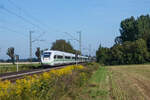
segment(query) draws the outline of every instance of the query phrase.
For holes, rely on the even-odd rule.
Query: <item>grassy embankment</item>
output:
[[[82,87],[82,91],[80,97],[79,95],[80,100],[120,100],[149,100],[150,98],[150,76],[150,65],[126,65],[122,66],[112,66],[102,67],[97,70],[89,81],[86,86]]]
[[[42,74],[38,75],[28,76],[23,79],[19,79],[14,83],[9,82],[11,81],[0,81],[0,100],[75,100],[78,96],[80,92],[80,88],[84,85],[91,76],[93,71],[97,69],[98,65],[96,64],[87,64],[86,67],[79,65],[68,66],[64,68],[60,69],[54,69],[49,72],[46,72]]]
[[[17,68],[16,66],[18,65],[14,64],[16,65],[10,64],[1,64],[0,67],[0,74],[8,72],[16,72]],[[18,68],[19,71],[32,69],[36,68],[41,65],[39,64],[20,64],[19,63]]]

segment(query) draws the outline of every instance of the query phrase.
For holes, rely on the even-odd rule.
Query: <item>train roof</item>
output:
[[[75,54],[66,52],[55,50],[47,50],[43,52],[54,52],[52,53],[62,54],[62,53],[66,55],[67,56],[75,56]],[[84,58],[88,58],[89,57],[85,56],[78,55],[78,57]]]
[[[43,52],[51,52],[59,54],[63,54],[62,53],[69,56],[75,56],[75,54],[71,53],[64,52],[62,51],[52,50],[48,50]]]

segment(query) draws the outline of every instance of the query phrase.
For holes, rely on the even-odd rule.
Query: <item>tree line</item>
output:
[[[81,55],[81,52],[79,50],[75,50],[69,41],[68,42],[62,39],[58,39],[60,40],[55,40],[57,41],[53,42],[51,49],[51,50],[55,50],[62,51],[75,54]]]
[[[8,59],[7,61],[9,62],[10,60],[14,65],[15,63],[15,61],[19,61],[19,55],[15,54],[15,48],[13,47],[9,47],[11,48],[8,48],[6,53],[10,58],[11,60]],[[37,58],[38,59],[32,58],[34,61],[40,61],[41,53],[43,51],[40,51],[40,47],[38,47],[35,53],[35,54]],[[29,61],[29,59],[23,59],[21,60],[28,61]],[[3,61],[5,60],[0,60]]]
[[[55,40],[57,41],[53,42],[51,49],[50,47],[51,50],[55,50],[67,52],[75,54],[79,54],[77,55],[81,54],[81,52],[77,50],[74,49],[70,42],[66,42],[65,40],[61,39],[59,40]],[[11,59],[11,61],[14,65],[16,60],[15,58],[19,57],[19,56],[15,54],[15,48],[14,47],[9,47],[11,48],[8,48],[6,53]],[[40,61],[41,56],[44,51],[47,50],[49,49],[47,49],[41,50],[40,47],[37,47],[37,49],[35,53],[35,54],[37,58],[38,59],[33,59],[36,61]]]
[[[96,52],[97,62],[101,63],[102,64],[109,65],[113,65],[130,64],[141,64],[150,62],[150,16],[148,15],[141,15],[140,17],[134,18],[132,15],[131,17],[121,21],[120,26],[120,36],[116,37],[114,41],[115,41],[115,44],[111,47],[110,48],[104,47],[100,45],[97,51]]]

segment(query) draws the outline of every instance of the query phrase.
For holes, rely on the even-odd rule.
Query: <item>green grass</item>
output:
[[[91,94],[89,94],[91,99],[99,100],[100,98],[104,100],[106,100],[108,96],[108,91],[107,87],[108,83],[106,79],[107,77],[107,73],[108,73],[105,67],[100,67],[96,73],[95,71],[95,73],[90,80],[89,83],[90,89],[89,87],[88,92]]]
[[[8,72],[16,72],[17,71],[17,67],[16,66],[18,65],[9,64],[5,64],[7,65],[0,65],[0,74]],[[18,67],[19,67],[19,71],[26,70],[35,69],[33,68],[37,68],[41,65],[39,64],[19,64]]]
[[[79,99],[84,100],[108,100],[109,96],[109,92],[108,87],[109,84],[108,79],[108,75],[107,77],[108,72],[106,68],[104,67],[99,67],[99,69],[93,74],[88,83],[89,84],[86,84],[85,88],[84,86],[82,90],[83,90],[81,95],[80,96],[81,98]]]
[[[97,83],[102,82],[106,79],[107,71],[105,67],[100,67],[95,73],[90,80],[90,82],[94,82]]]
[[[82,87],[81,91],[80,96],[79,95],[80,100],[149,100],[150,98],[150,93],[149,95],[150,88],[150,84],[149,86],[150,80],[150,65],[125,65],[121,66],[109,66],[101,67],[95,72],[94,73],[86,85]]]

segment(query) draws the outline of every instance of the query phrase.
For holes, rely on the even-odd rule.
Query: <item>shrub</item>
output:
[[[39,75],[27,76],[23,79],[19,79],[14,83],[9,82],[11,81],[0,81],[0,100],[48,100],[59,99],[67,96],[70,98],[75,98],[76,93],[79,93],[75,91],[84,84],[88,79],[91,75],[93,69],[95,70],[97,65],[96,64],[89,64],[88,67],[85,67],[81,65],[75,66],[70,66],[60,69],[54,70],[56,69],[49,71],[51,72],[46,72],[42,74]],[[92,65],[96,65],[94,66]],[[93,68],[91,67],[93,66]]]

